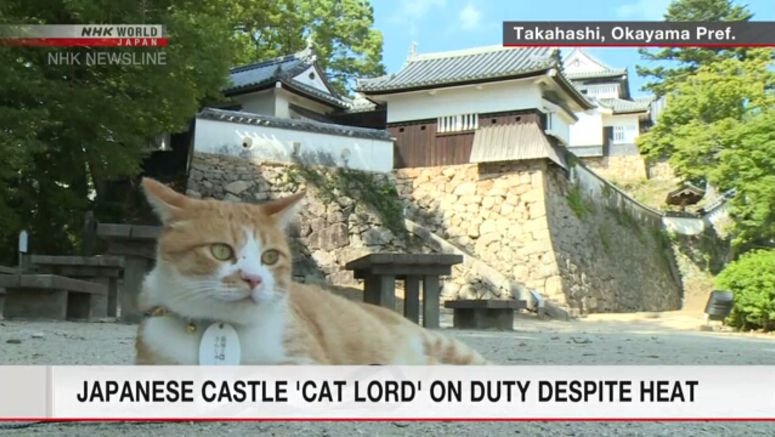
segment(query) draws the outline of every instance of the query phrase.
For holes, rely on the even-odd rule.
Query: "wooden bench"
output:
[[[145,275],[153,268],[156,252],[157,239],[161,231],[161,226],[153,226],[107,223],[98,223],[96,231],[97,235],[108,243],[107,254],[122,256],[124,260],[123,285],[119,297],[120,317],[123,322],[139,322],[142,318],[142,314],[137,305],[137,300]]]
[[[124,257],[107,255],[93,256],[63,256],[41,255],[30,255],[30,263],[35,273],[60,275],[72,278],[102,283],[107,286],[107,295],[94,295],[95,317],[113,317],[117,316],[118,300],[118,280],[122,273],[124,266]]]
[[[0,279],[0,288],[4,288],[6,292],[4,315],[9,318],[13,317],[26,318],[48,318],[61,320],[68,319],[88,319],[93,317],[96,312],[93,295],[107,295],[107,286],[103,284],[48,274],[1,274]]]
[[[515,311],[526,308],[526,302],[521,300],[496,300],[492,299],[486,300],[463,300],[445,301],[444,307],[453,309],[453,327],[460,329],[488,329],[513,330],[514,316]]]
[[[462,263],[463,259],[461,255],[439,254],[414,254],[374,253],[349,262],[345,265],[346,269],[354,271],[354,277],[365,281],[363,301],[395,310],[395,280],[405,280],[404,316],[416,323],[419,323],[420,307],[420,284],[422,284],[423,300],[423,326],[434,329],[439,327],[440,276],[451,274],[451,265]]]
[[[3,320],[4,308],[5,298],[7,293],[5,288],[0,287],[0,320]],[[18,274],[18,269],[14,267],[11,267],[0,265],[0,274]]]
[[[19,269],[15,267],[11,267],[5,266],[0,265],[0,274],[15,274],[19,273]]]

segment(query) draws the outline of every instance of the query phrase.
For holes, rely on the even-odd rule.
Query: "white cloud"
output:
[[[433,8],[444,8],[446,5],[446,0],[401,0],[401,5],[399,9],[406,13],[411,18],[416,19],[420,19],[426,16]]]
[[[411,36],[415,36],[418,32],[418,23],[424,19],[432,10],[443,10],[446,6],[446,0],[401,0],[395,4],[395,11],[390,17],[390,22],[404,24],[407,28],[408,32]]]
[[[478,27],[481,21],[481,13],[479,9],[473,4],[469,3],[460,11],[459,16],[460,27],[465,30],[470,30],[474,29]]]
[[[664,15],[671,0],[636,0],[636,1],[618,6],[616,9],[616,15],[620,18],[624,19],[645,20],[662,20]]]

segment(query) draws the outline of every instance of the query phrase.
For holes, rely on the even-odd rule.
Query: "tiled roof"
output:
[[[311,96],[330,103],[342,109],[348,108],[349,106],[348,102],[339,96],[326,93],[316,88],[293,79],[282,79],[281,82],[290,88],[298,90]]]
[[[351,99],[344,98],[348,105],[347,113],[351,113],[366,112],[373,111],[377,109],[377,104],[369,100],[359,93],[356,93],[355,97]]]
[[[386,130],[372,129],[306,120],[283,118],[245,112],[224,110],[212,108],[204,108],[197,116],[197,118],[206,119],[251,125],[263,126],[320,133],[334,135],[390,141],[393,139]]]
[[[649,110],[652,100],[651,98],[644,99],[628,100],[617,98],[602,98],[598,99],[602,106],[612,109],[614,113],[631,113],[644,112]]]
[[[557,49],[545,48],[512,48],[496,46],[412,56],[398,73],[370,79],[362,79],[358,81],[356,87],[359,91],[377,93],[477,81],[511,77],[548,70],[556,65],[555,53]]]
[[[609,70],[589,72],[564,73],[566,77],[572,80],[595,79],[600,78],[604,78],[619,77],[627,74],[627,69],[607,69]]]
[[[304,51],[290,55],[276,58],[234,68],[230,70],[230,74],[231,86],[224,90],[225,93],[233,93],[246,88],[259,86],[268,83],[273,83],[280,79],[297,75],[309,67],[314,62],[314,58]]]
[[[231,85],[222,91],[228,95],[273,84],[278,81],[291,88],[341,108],[348,108],[347,103],[335,93],[328,93],[293,79],[296,76],[314,64],[317,58],[309,48],[297,53],[231,69],[230,74]],[[320,78],[325,81],[325,77]]]
[[[574,54],[578,53],[599,66],[600,71],[576,72],[564,72],[566,77],[572,80],[577,80],[603,78],[607,78],[621,76],[627,74],[627,70],[623,68],[619,69],[612,68],[582,48],[575,48],[574,50],[567,54],[563,61],[564,65]]]

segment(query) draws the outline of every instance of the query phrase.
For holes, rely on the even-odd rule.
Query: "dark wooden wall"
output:
[[[473,130],[460,132],[440,133],[436,131],[436,119],[430,119],[388,124],[388,131],[396,139],[394,153],[394,168],[434,166],[464,164],[469,163],[474,134]],[[479,114],[479,127],[495,124],[514,123],[534,123],[544,126],[544,116],[536,110],[517,111],[483,114]]]

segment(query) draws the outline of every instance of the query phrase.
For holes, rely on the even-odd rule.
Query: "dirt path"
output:
[[[702,320],[700,316],[677,312],[652,314],[596,315],[572,322],[540,321],[530,318],[519,318],[516,332],[466,331],[446,331],[475,346],[488,358],[498,363],[519,365],[534,364],[644,364],[655,365],[678,364],[775,364],[775,336],[722,332],[704,332],[699,330]],[[238,435],[259,434],[273,436],[299,435],[312,436],[366,435],[373,436],[464,435],[468,436],[545,435],[575,436],[664,435],[775,435],[775,423],[646,423],[624,424],[591,423],[231,423],[187,423],[51,424],[35,425],[20,429],[8,429],[8,424],[0,424],[0,434],[45,435],[72,435],[88,433],[93,436],[110,435]],[[135,326],[109,323],[36,322],[1,321],[0,326],[0,364],[131,364]],[[450,323],[447,315],[443,322]]]

